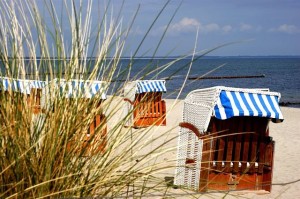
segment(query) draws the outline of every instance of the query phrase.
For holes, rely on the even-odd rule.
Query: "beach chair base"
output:
[[[182,123],[179,125],[183,128],[187,128],[198,137],[198,139],[202,141],[202,148],[200,166],[200,170],[199,187],[198,191],[203,192],[210,190],[220,190],[224,191],[235,190],[264,190],[270,192],[272,187],[272,177],[273,167],[274,147],[275,143],[269,135],[268,126],[269,120],[266,118],[252,117],[236,117],[225,120],[219,120],[213,117],[208,128],[209,133],[205,134],[200,134],[196,127],[189,123]],[[192,158],[187,158],[185,162],[186,172],[188,175],[190,169],[196,169],[196,160]],[[190,148],[189,150],[194,150]]]

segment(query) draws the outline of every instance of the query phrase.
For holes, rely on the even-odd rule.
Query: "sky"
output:
[[[202,53],[212,50],[208,55],[221,56],[300,56],[300,0],[170,0],[161,14],[160,12],[168,0],[125,0],[122,5],[123,0],[110,0],[111,7],[108,12],[108,16],[116,17],[120,8],[124,5],[121,13],[122,27],[128,27],[132,20],[135,13],[138,11],[137,15],[132,27],[124,49],[124,56],[132,56],[137,48],[139,48],[137,56],[170,56],[189,55],[194,51]],[[97,26],[98,21],[101,11],[108,0],[94,0],[94,5],[92,9],[93,25]],[[54,4],[58,7],[63,4],[61,0],[53,0]],[[83,0],[83,4],[91,1]],[[146,33],[147,35],[146,39],[142,40]],[[169,28],[165,33],[166,27]],[[40,3],[45,1],[37,1]]]
[[[193,52],[194,48],[198,51],[203,52],[226,44],[230,44],[212,51],[209,55],[226,56],[247,56],[300,55],[300,0],[182,0],[171,0],[152,28],[142,46],[141,54],[153,55],[166,27],[170,21],[176,9],[180,6],[169,26],[169,28],[156,54],[160,56],[173,55],[184,55]],[[126,53],[132,53],[147,31],[153,21],[166,2],[162,0],[130,0],[125,2],[123,23],[125,24],[132,19],[133,14],[137,9],[138,5],[140,5],[139,13],[132,29]],[[117,5],[122,1],[118,0],[113,0],[112,4]]]

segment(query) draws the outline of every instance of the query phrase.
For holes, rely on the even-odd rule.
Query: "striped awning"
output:
[[[67,98],[91,98],[95,96],[96,95],[100,95],[101,99],[105,99],[107,98],[106,94],[107,90],[107,82],[103,81],[89,80],[77,80],[73,79],[68,81],[64,79],[55,79],[55,85],[59,90],[61,95]]]
[[[26,94],[30,94],[31,89],[34,88],[38,88],[42,89],[45,85],[45,83],[46,82],[37,80],[19,79],[15,79],[4,77],[2,78],[0,78],[0,90],[7,91],[12,90],[10,91],[17,92],[18,92]]]
[[[165,84],[165,80],[138,80],[136,86],[136,92],[137,94],[149,92],[166,92],[167,90]]]
[[[283,116],[281,112],[279,107],[279,103],[280,93],[272,92],[255,92],[255,90],[246,92],[239,91],[221,90],[214,109],[214,114],[216,118],[223,120],[236,116],[253,116],[271,118],[277,121],[283,121]]]

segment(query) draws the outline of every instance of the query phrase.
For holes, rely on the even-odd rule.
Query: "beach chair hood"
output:
[[[0,91],[8,91],[19,92],[25,94],[30,94],[31,90],[31,89],[35,88],[36,89],[42,89],[45,85],[45,81],[36,80],[22,79],[16,79],[5,77],[0,77]]]
[[[60,93],[60,96],[67,98],[91,98],[99,94],[101,99],[106,99],[107,97],[106,93],[107,91],[108,84],[104,81],[90,80],[86,80],[72,79],[68,80],[62,79],[53,79],[55,80],[49,82],[48,86],[53,86],[54,89],[58,89]]]
[[[188,116],[184,113],[184,121],[188,121],[195,120],[195,124],[202,133],[207,131],[207,129],[212,115],[218,119],[225,120],[237,116],[244,116],[263,117],[270,118],[274,122],[283,122],[283,116],[279,107],[280,93],[276,92],[271,92],[267,89],[247,89],[227,87],[217,86],[219,87],[214,87],[205,89],[201,89],[195,90],[189,93],[185,100],[185,105],[184,112],[192,112],[196,110],[199,113],[195,113],[194,117],[198,117],[193,119],[191,118],[187,119],[186,117],[192,117],[194,116]]]
[[[167,92],[166,86],[165,84],[165,80],[137,80],[135,81],[127,82],[124,87],[124,96],[132,101],[134,101],[136,93],[137,94],[139,94],[153,92]]]
[[[165,80],[139,80],[137,81],[136,82],[136,92],[137,94],[151,92],[166,92],[167,90],[165,84]]]

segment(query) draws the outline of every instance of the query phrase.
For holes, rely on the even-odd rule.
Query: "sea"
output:
[[[280,56],[246,57],[242,56],[234,57],[202,57],[198,58],[192,62],[190,58],[181,59],[175,58],[145,58],[135,59],[131,67],[130,79],[166,79],[167,92],[163,95],[167,98],[175,98],[184,99],[188,93],[194,90],[216,86],[224,86],[242,88],[267,88],[271,91],[278,92],[281,94],[280,104],[285,105],[300,106],[300,57],[296,56],[290,56],[286,57]],[[121,59],[120,66],[124,68],[129,66],[130,59]],[[123,75],[116,75],[115,79],[122,82]]]
[[[184,99],[188,93],[194,90],[216,86],[224,86],[242,88],[267,88],[271,91],[278,92],[281,94],[280,104],[300,107],[300,56],[231,56],[227,57],[221,56],[204,56],[193,58],[166,57],[152,58],[147,57],[131,59],[129,58],[121,58],[119,62],[118,67],[112,79],[108,94],[112,95],[116,93],[118,88],[122,88],[122,86],[127,80],[150,79],[162,79],[166,80],[167,91],[164,95],[164,98],[175,99],[175,98]],[[91,66],[96,59],[89,58]],[[103,76],[99,75],[99,81]],[[26,63],[31,63],[28,59]],[[3,75],[3,67],[1,69]]]

